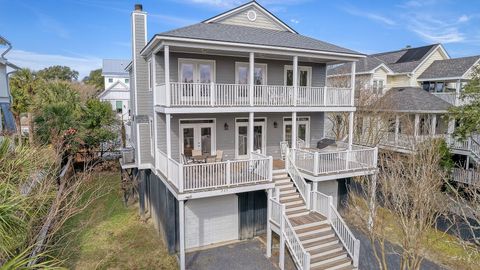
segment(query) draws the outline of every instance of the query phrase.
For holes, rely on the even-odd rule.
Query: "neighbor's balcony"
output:
[[[323,149],[292,149],[295,160],[295,164],[297,168],[306,173],[313,176],[320,176],[339,175],[339,178],[342,174],[351,173],[358,173],[362,174],[377,169],[377,159],[378,149],[376,148],[353,145],[351,150],[348,150],[348,145],[340,143],[337,143],[336,149],[329,148]]]
[[[156,93],[156,105],[171,107],[243,107],[247,106],[266,107],[300,106],[309,107],[339,107],[352,106],[352,88],[346,88],[320,87],[301,86],[297,87],[297,94],[293,86],[273,85],[255,85],[251,95],[249,85],[241,84],[198,83],[184,83],[172,82],[170,85],[170,92],[166,91],[166,85],[157,85],[155,89]]]
[[[473,169],[465,170],[467,169],[458,168],[454,168],[452,172],[452,179],[456,182],[465,184],[470,185],[480,185],[480,173]]]
[[[268,157],[260,154],[252,153],[251,159],[245,160],[229,160],[220,162],[216,162],[195,164],[183,164],[167,156],[164,152],[157,151],[156,169],[160,171],[177,190],[180,193],[215,190],[216,189],[225,189],[239,187],[243,187],[249,185],[272,183],[272,157]]]
[[[434,95],[451,104],[455,106],[462,106],[467,105],[472,101],[467,98],[465,99],[460,98],[460,95],[456,95],[458,94],[455,92],[440,92],[436,93],[431,93]]]

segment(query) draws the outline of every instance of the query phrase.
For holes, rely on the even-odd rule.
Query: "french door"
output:
[[[248,158],[249,154],[248,149],[249,140],[248,135],[248,118],[237,118],[235,126],[236,131],[235,134],[235,154],[237,159],[243,159]],[[260,150],[261,154],[266,154],[266,118],[255,118],[254,123],[254,135],[253,137],[254,151]]]
[[[215,62],[211,60],[183,59],[178,60],[179,77],[179,81],[181,84],[181,96],[182,100],[187,101],[200,101],[209,98],[210,94],[210,83],[215,81]]]
[[[193,150],[199,150],[202,154],[207,155],[211,155],[216,151],[215,146],[215,123],[213,122],[211,123],[186,123],[180,124],[180,133],[181,153],[188,157],[192,156]]]
[[[303,147],[309,147],[310,145],[310,118],[308,117],[297,117],[297,144],[301,139],[304,143]],[[286,140],[291,147],[292,130],[292,124],[291,117],[285,117],[283,120],[284,127],[283,128],[283,136],[285,142]]]

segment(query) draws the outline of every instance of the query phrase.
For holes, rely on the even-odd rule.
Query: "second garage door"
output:
[[[186,248],[188,249],[226,241],[235,240],[239,238],[238,231],[239,233],[238,206],[238,199],[237,195],[223,196],[199,199],[187,201],[185,209],[185,234]]]

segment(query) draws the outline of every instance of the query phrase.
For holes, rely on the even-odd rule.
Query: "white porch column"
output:
[[[251,156],[251,154],[254,150],[254,113],[252,112],[249,113],[248,133],[248,148],[249,154],[247,155]]]
[[[269,259],[271,257],[272,243],[272,233],[270,219],[272,212],[272,205],[270,200],[272,197],[272,189],[268,189],[267,194],[267,246],[266,255]]]
[[[435,135],[436,133],[437,116],[436,114],[432,114],[431,123],[431,131],[430,129],[431,135]]]
[[[415,114],[414,127],[414,135],[415,139],[419,136],[419,132],[420,116],[419,114]]]
[[[170,69],[169,50],[169,45],[165,45],[164,48],[164,59],[165,83],[166,106],[169,107],[170,105],[171,98],[170,97],[171,92],[170,91]]]
[[[293,59],[293,104],[295,107],[297,103],[298,87],[298,56],[294,56]]]
[[[353,140],[354,121],[354,112],[350,112],[349,115],[349,128],[348,145],[348,149],[351,150],[352,150]]]
[[[296,149],[297,143],[297,112],[292,112],[292,118],[291,125],[292,123],[291,138],[291,147],[292,149]]]
[[[453,105],[457,106],[461,103],[459,101],[461,89],[461,80],[459,80],[461,79],[457,80],[456,85],[456,93],[455,104]]]
[[[470,157],[471,156],[467,155],[465,167],[466,170],[469,170]]]
[[[250,102],[250,106],[254,106],[254,66],[255,68],[254,59],[254,53],[252,52],[250,52],[249,57],[249,92]]]
[[[165,116],[166,126],[166,135],[167,153],[167,157],[170,158],[171,158],[171,116],[170,114],[166,114]]]
[[[356,63],[357,62],[353,61],[351,67],[351,89],[352,87],[351,96],[351,106],[354,106],[355,90],[355,86],[356,68]]]
[[[398,143],[399,133],[400,123],[400,119],[399,115],[396,115],[395,118],[395,131],[394,144],[397,145]]]
[[[184,209],[185,205],[184,204],[185,200],[180,200],[182,201],[179,201],[179,244],[180,262],[180,270],[184,270],[186,269],[185,264],[185,220]]]

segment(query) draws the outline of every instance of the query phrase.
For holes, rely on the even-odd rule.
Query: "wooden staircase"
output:
[[[310,253],[310,270],[347,270],[354,269],[353,262],[332,228],[325,217],[316,212],[310,211],[294,185],[286,171],[276,171],[272,174],[275,185],[279,190],[279,202],[285,205],[285,212],[297,235],[304,248]]]

